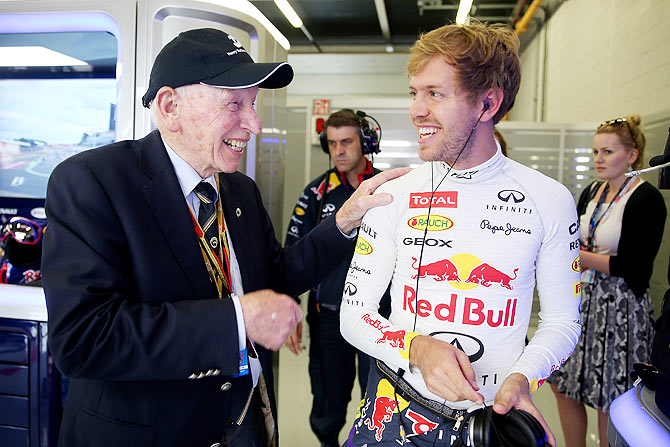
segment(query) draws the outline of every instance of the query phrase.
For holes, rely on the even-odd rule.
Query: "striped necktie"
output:
[[[204,234],[204,238],[213,250],[217,250],[219,246],[218,230],[216,214],[216,192],[213,186],[207,182],[199,182],[194,191],[200,202],[198,218],[198,222]]]

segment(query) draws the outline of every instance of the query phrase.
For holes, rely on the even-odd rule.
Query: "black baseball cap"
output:
[[[287,62],[269,63],[255,63],[239,41],[232,36],[220,30],[209,28],[184,31],[163,47],[156,58],[151,71],[148,90],[142,98],[143,105],[147,108],[159,89],[164,86],[177,87],[193,84],[202,84],[226,88],[237,89],[258,86],[262,88],[275,89],[287,86],[293,80],[293,69]]]

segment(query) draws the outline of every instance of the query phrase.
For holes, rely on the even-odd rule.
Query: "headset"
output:
[[[470,446],[475,447],[549,447],[545,430],[536,418],[524,410],[514,409],[503,415],[494,412],[492,406],[476,409],[471,415],[467,427],[467,433]]]
[[[363,155],[374,154],[381,152],[379,146],[381,138],[381,127],[376,119],[367,114],[363,111],[359,110],[354,112],[352,109],[343,109],[342,111],[350,112],[358,122],[360,143]],[[330,155],[327,137],[326,128],[320,133],[320,145],[324,153]],[[371,125],[367,118],[371,119],[376,123],[376,127]],[[378,128],[380,132],[376,132]]]

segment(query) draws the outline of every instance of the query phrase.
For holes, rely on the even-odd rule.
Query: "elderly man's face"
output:
[[[254,87],[243,89],[226,89],[201,85],[190,85],[180,92],[179,117],[182,133],[182,149],[180,155],[204,178],[216,172],[232,173],[236,171],[251,135],[259,133],[261,129],[259,119],[254,106],[259,87]]]

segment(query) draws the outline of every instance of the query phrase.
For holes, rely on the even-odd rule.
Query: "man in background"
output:
[[[313,400],[310,415],[310,426],[324,447],[340,446],[338,435],[345,423],[347,408],[356,374],[356,356],[358,360],[358,376],[362,394],[366,387],[369,368],[369,357],[352,346],[342,338],[339,328],[339,312],[343,291],[346,299],[355,299],[356,290],[345,280],[353,252],[315,288],[309,292],[307,319],[310,337],[309,356],[309,371]],[[286,238],[286,246],[290,246],[309,233],[322,221],[338,211],[351,196],[363,181],[381,172],[373,167],[365,155],[378,152],[379,138],[366,120],[348,108],[329,115],[320,138],[321,149],[328,154],[334,167],[308,184],[300,196],[290,220]],[[302,322],[298,322],[296,331],[288,338],[286,345],[296,355],[301,352]],[[382,313],[388,315],[389,297],[388,292],[382,300]]]

